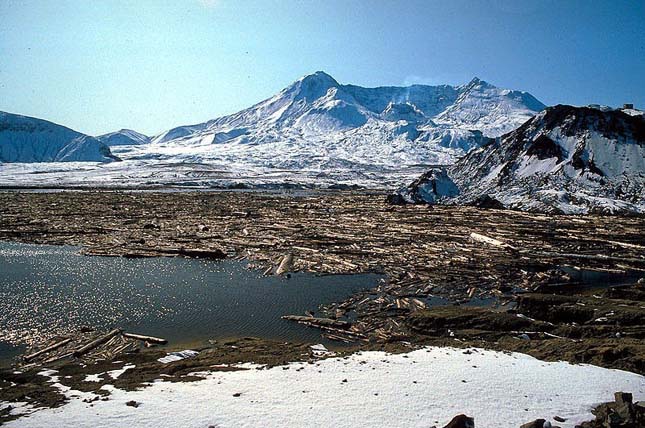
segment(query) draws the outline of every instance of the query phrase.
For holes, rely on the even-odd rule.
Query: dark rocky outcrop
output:
[[[474,418],[461,414],[454,417],[444,428],[475,428]]]
[[[597,407],[591,412],[595,415],[595,420],[582,423],[576,428],[640,428],[645,427],[645,403],[633,403],[632,393],[616,392],[614,402],[605,403]]]

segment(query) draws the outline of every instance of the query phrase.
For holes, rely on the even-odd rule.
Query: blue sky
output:
[[[153,134],[177,125],[196,123],[237,111],[272,95],[302,75],[323,69],[341,82],[368,86],[412,84],[467,83],[474,75],[499,86],[529,91],[544,103],[600,104],[617,105],[630,101],[645,109],[645,0],[476,1],[359,0],[281,1],[263,0],[103,0],[0,0],[0,110],[44,118],[93,135],[126,127]]]

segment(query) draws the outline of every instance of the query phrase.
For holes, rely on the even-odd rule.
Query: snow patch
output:
[[[123,426],[192,427],[280,427],[331,426],[355,428],[381,426],[417,427],[442,426],[458,413],[465,413],[473,417],[478,428],[515,427],[538,418],[552,419],[555,415],[568,419],[557,425],[567,428],[594,417],[590,412],[594,405],[610,400],[617,390],[633,392],[635,401],[645,399],[645,377],[636,374],[586,365],[573,365],[562,362],[544,362],[525,355],[472,349],[466,354],[463,349],[429,347],[403,354],[391,355],[381,352],[363,352],[344,358],[325,359],[314,364],[292,363],[287,371],[282,367],[267,369],[212,373],[203,381],[174,383],[159,381],[142,390],[126,392],[107,385],[111,395],[109,400],[96,402],[92,408],[72,391],[67,392],[70,402],[61,408],[40,410],[25,418],[7,423],[7,427],[71,426],[80,427],[119,427]],[[125,405],[130,399],[142,404],[137,409]]]

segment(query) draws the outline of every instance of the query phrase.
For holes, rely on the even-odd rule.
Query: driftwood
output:
[[[42,362],[45,364],[49,364],[63,359],[69,358],[73,356],[73,352],[69,352],[61,355],[57,355],[50,358]]]
[[[277,269],[276,270],[276,275],[281,275],[290,271],[293,269],[293,255],[290,253],[283,257]]]
[[[146,342],[158,344],[167,344],[168,342],[166,339],[143,335],[133,333],[129,333],[125,332],[121,334],[125,337],[140,340]]]
[[[351,324],[364,334],[377,335],[384,340],[397,335],[399,328],[387,320],[402,321],[407,313],[435,303],[434,297],[459,302],[468,297],[504,299],[519,290],[530,291],[540,286],[576,283],[562,273],[561,266],[574,266],[580,271],[611,269],[615,272],[645,272],[645,246],[642,238],[645,219],[637,217],[569,216],[539,215],[508,210],[501,217],[498,211],[464,207],[393,206],[386,203],[384,195],[363,192],[317,193],[294,198],[247,192],[128,193],[90,192],[81,194],[25,193],[0,193],[0,204],[4,209],[0,222],[0,238],[27,242],[82,245],[88,254],[113,255],[133,254],[153,256],[206,255],[185,249],[222,249],[222,253],[245,257],[252,266],[268,273],[276,270],[288,254],[293,255],[293,270],[318,274],[381,273],[386,280],[375,284],[368,293],[359,292],[346,300],[315,309],[321,319],[348,314],[357,319]],[[164,227],[143,229],[151,221]],[[114,205],[128,210],[113,210]],[[313,326],[316,321],[302,321]]]
[[[480,234],[471,231],[470,238],[476,241],[499,247],[504,248],[514,249],[514,247],[508,244],[496,239]]]
[[[105,343],[117,335],[121,333],[121,329],[115,329],[104,335],[98,338],[75,350],[72,354],[76,357],[80,356]]]
[[[32,354],[24,356],[24,360],[28,362],[29,361],[34,359],[46,353],[48,353],[61,347],[67,344],[73,339],[69,338],[68,338],[53,344],[37,352],[32,353]]]
[[[348,329],[352,325],[348,321],[336,320],[328,318],[318,318],[306,316],[292,315],[286,315],[281,317],[282,319],[295,321],[297,322],[315,326],[334,327],[344,329]]]

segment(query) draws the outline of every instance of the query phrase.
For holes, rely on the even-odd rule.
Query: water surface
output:
[[[319,276],[297,273],[290,278],[262,276],[259,272],[247,269],[246,263],[228,260],[220,261],[176,258],[151,258],[137,259],[81,256],[75,247],[39,245],[0,242],[0,343],[0,359],[12,353],[10,345],[27,344],[57,335],[73,332],[85,326],[101,329],[119,327],[129,331],[164,337],[172,343],[183,343],[209,339],[248,336],[294,341],[321,341],[319,331],[279,318],[285,314],[303,314],[305,310],[315,310],[319,305],[343,300],[358,291],[374,287],[380,277],[375,274]]]

